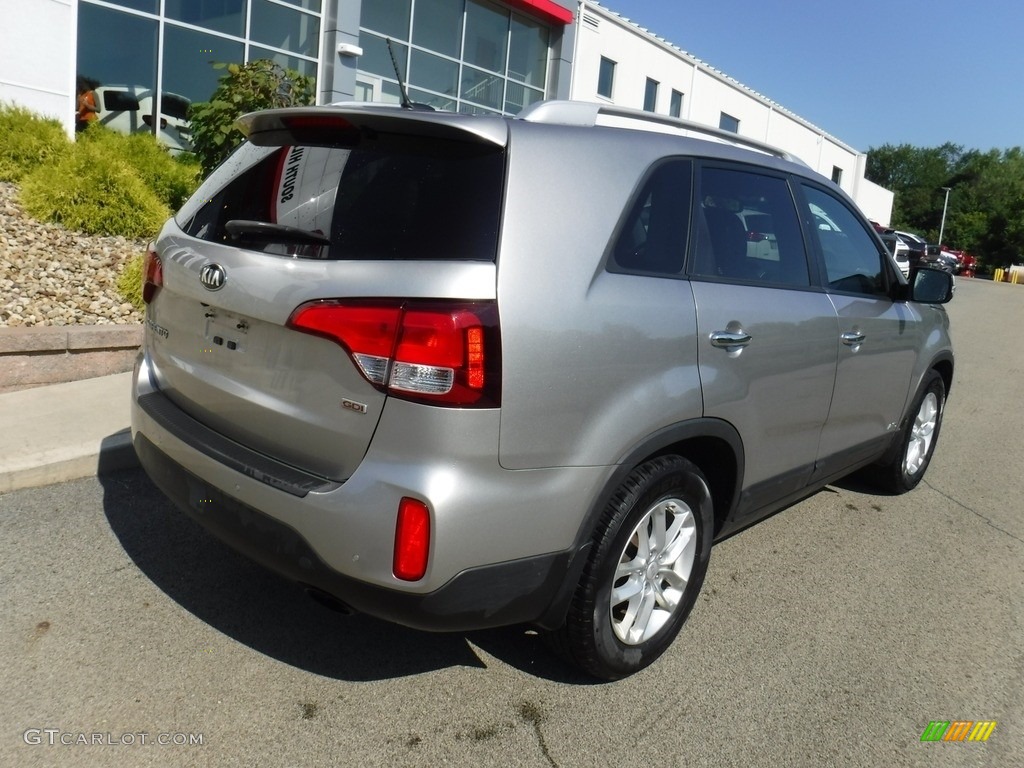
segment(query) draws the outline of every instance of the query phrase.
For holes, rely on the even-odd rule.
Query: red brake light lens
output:
[[[154,297],[157,291],[163,284],[162,263],[152,244],[147,249],[144,259],[143,268],[143,299],[146,304],[150,303]]]
[[[417,581],[425,575],[429,556],[430,534],[430,511],[423,502],[403,496],[400,502],[398,511],[393,561],[393,573],[397,578],[407,581]]]
[[[393,349],[401,315],[401,307],[364,304],[343,304],[332,302],[306,304],[294,312],[288,323],[291,327],[328,338],[342,345],[353,358],[366,378],[375,385],[383,385],[389,359]]]
[[[455,406],[493,407],[499,404],[500,366],[500,345],[496,309],[493,302],[407,302],[399,300],[359,301],[317,301],[300,306],[288,321],[289,327],[328,338],[343,346],[368,382],[391,394],[416,401]]]

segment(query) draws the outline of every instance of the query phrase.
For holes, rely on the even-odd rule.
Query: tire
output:
[[[564,625],[547,636],[552,647],[569,661],[592,676],[608,680],[621,679],[651,664],[667,649],[677,635],[697,599],[708,566],[713,535],[713,505],[706,481],[699,468],[678,455],[655,457],[634,469],[608,500],[593,539],[592,551],[572,598]]]
[[[926,375],[896,443],[898,448],[872,469],[872,478],[876,485],[883,490],[895,494],[901,494],[912,490],[921,482],[935,450],[941,425],[946,396],[945,382],[934,368]]]

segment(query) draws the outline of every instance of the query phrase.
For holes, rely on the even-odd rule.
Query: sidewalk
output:
[[[0,394],[0,493],[91,476],[135,465],[136,459],[130,436],[130,394],[132,373],[128,372]]]

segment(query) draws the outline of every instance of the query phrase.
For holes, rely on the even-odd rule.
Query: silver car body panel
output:
[[[903,301],[831,294],[822,287],[792,289],[610,271],[609,247],[651,165],[666,157],[709,158],[771,170],[776,176],[822,180],[803,165],[717,142],[610,127],[583,127],[383,108],[346,106],[267,112],[242,119],[258,146],[246,144],[217,170],[163,230],[155,246],[163,266],[163,285],[147,308],[145,343],[134,386],[132,428],[190,475],[298,533],[336,573],[398,592],[425,595],[468,570],[549,553],[582,551],[610,484],[651,438],[709,418],[740,434],[736,500],[752,488],[776,485],[769,500],[792,498],[811,484],[817,463],[867,444],[884,449],[930,365],[952,357],[944,310]],[[496,259],[397,261],[292,258],[193,237],[184,231],[199,209],[229,180],[265,159],[286,139],[288,118],[341,117],[362,129],[459,142],[506,154]],[[286,327],[293,310],[306,302],[334,298],[391,298],[495,302],[500,323],[501,395],[498,407],[454,408],[398,400],[369,383],[340,344]],[[138,402],[157,393],[193,419],[236,445],[325,480],[325,490],[292,495],[218,460],[167,429]],[[406,497],[426,502],[432,520],[428,570],[420,581],[401,581],[392,574],[397,509]],[[749,333],[750,343],[735,349],[712,345],[711,335],[719,331]],[[212,292],[199,281],[202,268],[212,263],[223,268],[224,285]],[[327,206],[325,182],[311,171],[309,183]],[[723,504],[718,523],[727,524],[737,510]],[[845,333],[864,333],[861,345],[844,342]],[[890,259],[893,283],[905,287]],[[364,411],[345,408],[344,400],[364,405]],[[208,513],[193,504],[196,519]]]

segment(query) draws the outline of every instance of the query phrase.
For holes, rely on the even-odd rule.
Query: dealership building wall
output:
[[[894,193],[865,179],[866,155],[662,38],[594,2],[580,2],[576,26],[570,93],[575,100],[607,103],[676,116],[716,128],[723,128],[787,151],[843,188],[872,220],[889,224]],[[609,70],[613,71],[610,86],[606,78]],[[606,76],[602,83],[602,58]]]
[[[884,224],[890,222],[893,194],[865,179],[866,155],[660,37],[590,0],[197,0],[0,0],[0,101],[13,102],[60,120],[73,135],[76,74],[173,93],[197,102],[208,98],[220,73],[210,68],[210,61],[244,61],[268,57],[317,78],[319,103],[348,100],[397,101],[399,92],[387,39],[414,101],[465,112],[513,113],[542,98],[566,98],[646,109],[729,130],[783,149],[834,181],[853,197],[869,217]]]

